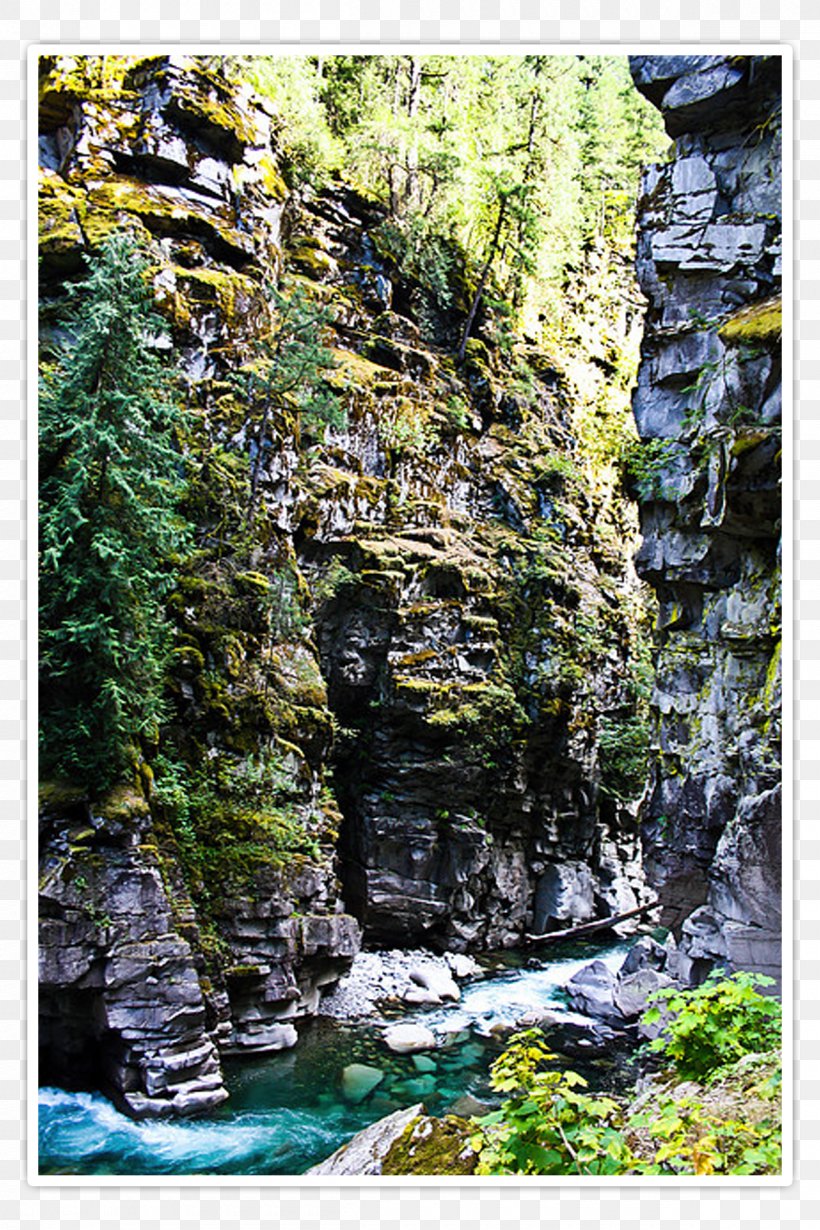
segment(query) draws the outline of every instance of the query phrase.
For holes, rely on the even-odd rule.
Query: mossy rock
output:
[[[739,310],[720,326],[718,334],[722,341],[730,345],[772,345],[778,343],[782,334],[782,300],[780,296],[774,296]]]
[[[247,147],[262,144],[262,131],[254,116],[236,103],[233,89],[222,80],[218,74],[192,61],[181,82],[189,88],[175,89],[167,110],[181,125],[199,135],[235,162],[241,161]]]
[[[173,299],[173,312],[175,323],[180,326],[188,326],[197,305],[216,310],[227,325],[246,325],[259,294],[259,287],[252,279],[236,271],[206,267],[188,268],[176,266],[173,271],[177,289]],[[163,306],[159,297],[159,307]]]
[[[183,238],[200,236],[234,258],[249,260],[254,254],[254,241],[252,236],[236,230],[227,219],[220,221],[193,208],[188,208],[178,189],[149,184],[131,177],[118,175],[90,188],[88,193],[85,223],[86,234],[93,244],[98,244],[113,230],[120,228],[125,219],[130,226],[137,221],[152,234]]]
[[[288,195],[288,188],[273,159],[265,153],[259,160],[257,164],[259,181],[269,197],[278,202],[284,201]]]
[[[334,258],[320,248],[304,243],[289,253],[290,262],[301,270],[303,274],[319,279],[333,276],[338,270],[338,265]]]
[[[38,196],[39,254],[46,259],[60,258],[83,247],[83,235],[79,218],[84,212],[85,194],[80,190],[72,187],[54,171],[43,169],[40,174]]]
[[[449,1115],[441,1119],[420,1116],[411,1122],[402,1134],[391,1145],[382,1163],[382,1175],[466,1175],[475,1173],[478,1156],[470,1144],[471,1130],[468,1120]]]
[[[94,813],[107,821],[126,821],[132,819],[148,817],[149,811],[149,805],[143,794],[135,786],[128,784],[122,784],[115,787],[94,804]]]
[[[337,366],[325,376],[326,383],[337,389],[358,388],[362,390],[370,390],[377,381],[384,381],[393,375],[388,368],[379,365],[356,353],[334,347],[329,347]],[[392,382],[389,387],[393,388]]]

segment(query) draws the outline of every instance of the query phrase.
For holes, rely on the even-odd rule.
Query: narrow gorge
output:
[[[539,954],[539,937],[610,919],[607,944],[666,934],[666,981],[698,986],[714,968],[780,975],[780,76],[778,57],[673,56],[521,58],[337,56],[303,70],[281,68],[276,92],[254,57],[45,55],[40,60],[41,557],[40,1084],[103,1093],[133,1119],[209,1115],[230,1108],[226,1063],[292,1051],[362,953],[413,951],[464,979],[503,953]],[[89,265],[124,288],[136,267],[135,333],[171,383],[173,459],[155,494],[139,495],[145,472],[111,479],[130,446],[107,442],[71,523],[49,537],[68,496],[57,485],[87,427],[104,439],[100,387],[124,396],[129,373],[105,374],[114,343],[96,349],[86,385],[79,354],[100,306],[86,282]],[[142,614],[135,573],[93,583],[107,637],[119,583],[132,626],[110,657],[129,664],[115,685],[98,677],[103,649],[58,659],[60,628],[95,646],[108,644],[82,607],[84,559],[109,560],[92,526],[121,523],[129,499],[152,501],[155,543],[172,490],[166,558],[154,564]],[[471,169],[457,125],[497,89],[511,99],[502,173],[493,169],[495,130]],[[485,211],[461,223],[449,197],[463,172]],[[161,623],[161,664],[149,705],[149,653],[128,650]],[[617,108],[620,164],[610,163],[596,106]],[[131,728],[109,754],[106,712],[133,713]],[[637,194],[637,254],[633,253],[631,175],[654,158]],[[393,116],[379,136],[367,124],[374,97]],[[547,212],[574,192],[573,222]],[[76,388],[64,375],[73,343]]]

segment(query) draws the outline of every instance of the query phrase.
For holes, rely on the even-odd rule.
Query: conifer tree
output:
[[[181,461],[174,444],[175,409],[172,398],[172,372],[160,348],[164,327],[155,311],[146,277],[147,264],[130,235],[109,237],[98,254],[89,258],[87,276],[70,290],[60,357],[43,375],[40,393],[40,572],[41,768],[44,773],[68,776],[93,793],[108,788],[121,777],[141,738],[155,739],[162,712],[162,683],[169,642],[162,601],[173,583],[172,564],[185,538],[176,510],[181,486]]]

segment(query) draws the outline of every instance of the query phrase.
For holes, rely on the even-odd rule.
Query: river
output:
[[[231,1099],[213,1115],[197,1119],[136,1122],[119,1113],[101,1094],[45,1087],[39,1091],[40,1173],[96,1175],[290,1175],[300,1174],[331,1153],[362,1128],[394,1110],[422,1101],[432,1115],[453,1108],[469,1114],[476,1103],[491,1105],[495,1098],[489,1084],[489,1066],[504,1046],[504,1032],[523,1018],[549,1013],[553,1023],[546,1037],[558,1054],[560,1066],[570,1066],[585,1075],[593,1088],[612,1088],[624,1082],[624,1047],[594,1048],[589,1041],[589,1021],[570,1010],[563,987],[577,970],[597,956],[615,970],[621,963],[628,944],[622,943],[602,949],[591,944],[554,947],[547,958],[517,965],[515,956],[503,958],[508,968],[495,967],[486,977],[464,984],[460,1002],[431,1010],[419,1009],[402,1014],[402,1019],[421,1022],[433,1030],[439,1044],[436,1050],[418,1055],[393,1055],[381,1041],[382,1028],[374,1024],[343,1024],[324,1017],[299,1025],[299,1044],[289,1051],[225,1061],[225,1076]],[[357,1102],[358,1091],[343,1088],[343,1071],[354,1063],[382,1072],[378,1084]]]

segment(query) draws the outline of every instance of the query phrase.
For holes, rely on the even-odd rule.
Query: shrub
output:
[[[484,1174],[585,1174],[610,1175],[624,1172],[630,1161],[628,1146],[620,1129],[620,1110],[614,1099],[585,1094],[586,1080],[573,1071],[542,1070],[542,1065],[554,1058],[536,1030],[517,1035],[491,1068],[491,1084],[497,1091],[511,1094],[498,1110],[476,1121],[479,1132],[471,1142],[480,1155],[477,1173]]]
[[[755,986],[773,986],[773,980],[760,974],[737,972],[727,978],[715,973],[700,987],[692,989],[663,988],[651,997],[651,1005],[642,1019],[647,1025],[660,1021],[663,1013],[669,1017],[660,1036],[650,1043],[649,1049],[670,1059],[680,1077],[702,1081],[714,1080],[745,1055],[770,1051],[780,1047],[782,1011],[779,1000],[761,994]]]

